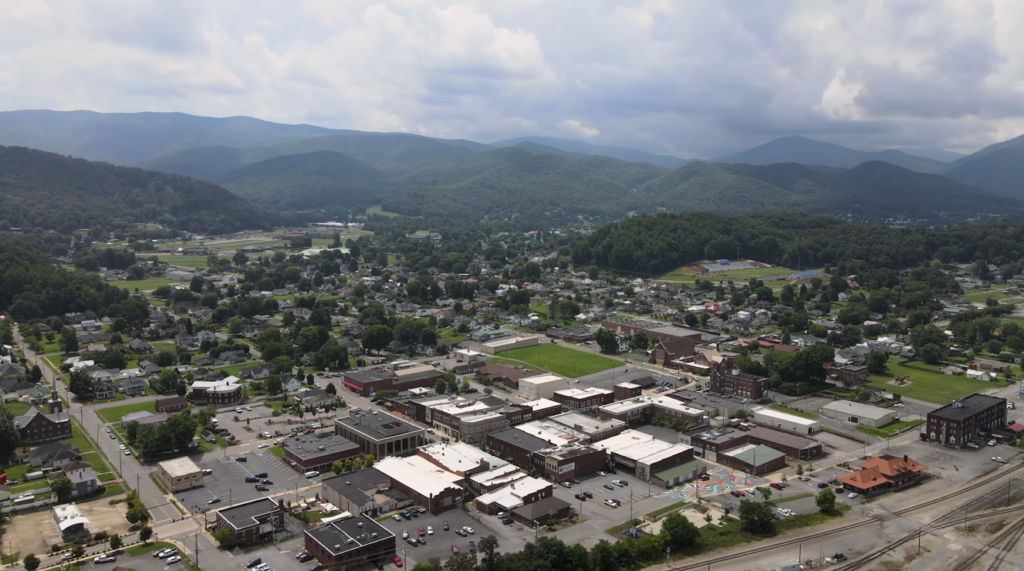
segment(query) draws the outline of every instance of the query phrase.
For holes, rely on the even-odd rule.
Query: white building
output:
[[[762,408],[753,410],[754,421],[757,425],[803,435],[809,435],[817,433],[820,429],[819,424],[817,420],[811,419],[766,408]]]
[[[173,493],[184,490],[203,485],[203,477],[201,469],[188,457],[181,457],[158,463],[158,474],[165,488]]]
[[[570,388],[570,382],[567,378],[552,374],[541,375],[520,379],[519,384],[519,396],[526,400],[550,399],[554,396],[554,392]]]
[[[898,413],[894,410],[874,406],[845,400],[838,400],[824,406],[820,411],[821,416],[847,422],[873,427],[881,427],[896,421]]]

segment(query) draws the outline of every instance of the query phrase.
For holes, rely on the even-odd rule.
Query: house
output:
[[[120,392],[128,396],[145,395],[146,393],[146,385],[144,381],[137,376],[133,376],[120,381]]]
[[[71,498],[80,497],[95,494],[101,487],[97,475],[89,462],[79,460],[75,460],[62,465],[58,470],[48,474],[48,480],[52,482],[54,480],[61,477],[67,477],[72,483]]]
[[[186,397],[180,396],[160,398],[155,401],[155,410],[159,413],[171,413],[178,412],[187,408],[188,404]]]
[[[250,367],[240,369],[238,374],[240,378],[247,378],[256,380],[265,379],[269,377],[271,371],[270,368],[265,365],[258,365],[260,366]]]
[[[114,398],[115,394],[115,390],[114,383],[108,378],[100,378],[92,380],[92,391],[94,399],[99,400]]]
[[[298,390],[294,396],[296,402],[304,406],[320,407],[332,404],[336,400],[334,396],[320,389],[312,388]]]
[[[282,377],[282,387],[285,393],[294,393],[300,391],[303,387],[302,381],[297,378],[293,377],[285,381]]]
[[[136,354],[147,354],[152,353],[154,349],[152,345],[145,340],[136,338],[131,340],[128,344],[129,350]]]
[[[51,468],[62,465],[68,462],[81,459],[81,454],[79,450],[75,445],[56,442],[41,445],[31,450],[28,454],[28,462],[29,466],[40,469],[47,468]]]
[[[156,375],[160,373],[161,368],[151,361],[145,360],[138,363],[138,368],[143,376]]]
[[[9,362],[0,363],[0,379],[12,379],[24,376],[25,372],[24,368],[16,364]]]

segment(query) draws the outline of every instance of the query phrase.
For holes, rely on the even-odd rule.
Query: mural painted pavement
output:
[[[763,480],[750,475],[723,467],[718,467],[708,472],[709,480],[693,482],[673,489],[658,495],[657,497],[669,497],[675,499],[691,499],[696,497],[697,491],[695,485],[699,485],[701,497],[723,493],[736,489],[743,489],[761,486],[767,483]]]

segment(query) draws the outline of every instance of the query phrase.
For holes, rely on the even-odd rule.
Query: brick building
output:
[[[218,529],[227,527],[232,530],[234,538],[230,545],[239,546],[273,540],[274,531],[284,527],[284,510],[277,502],[267,497],[257,499],[227,507],[216,512],[216,525]]]
[[[59,400],[51,399],[48,405],[50,412],[44,413],[32,405],[24,414],[14,418],[14,424],[19,433],[22,443],[28,444],[68,438],[72,436],[72,431],[69,412],[62,412],[62,406]]]
[[[758,401],[765,397],[770,387],[769,378],[740,372],[738,369],[731,369],[722,365],[711,372],[709,386],[710,392],[726,395],[733,395],[753,401]]]
[[[614,399],[614,393],[612,390],[589,387],[584,389],[575,388],[560,390],[554,392],[551,400],[559,403],[566,411],[586,412],[597,408],[606,404],[610,404]]]
[[[371,454],[378,460],[387,456],[398,455],[410,452],[424,443],[425,429],[416,426],[386,412],[352,409],[348,417],[335,420],[335,433],[355,443],[364,454]]]
[[[577,444],[568,446],[543,449],[532,454],[533,473],[553,482],[558,483],[578,477],[584,477],[602,470],[606,466],[607,458],[605,451],[583,444]]]
[[[281,444],[284,451],[284,462],[297,471],[304,473],[310,471],[324,471],[329,470],[335,461],[350,459],[362,455],[360,448],[357,444],[337,434],[321,433],[308,435],[299,435],[288,438]]]
[[[868,370],[866,366],[846,365],[838,365],[834,363],[827,363],[825,366],[825,372],[830,377],[841,381],[866,382],[868,375]]]
[[[926,427],[921,434],[922,438],[947,446],[961,448],[969,442],[983,438],[981,431],[990,432],[995,429],[1003,429],[1007,424],[1007,416],[1006,399],[980,394],[972,394],[928,413]]]
[[[242,402],[242,386],[238,378],[233,375],[223,379],[206,381],[195,381],[191,386],[192,403],[198,406],[214,405],[218,407],[234,405]]]
[[[187,398],[182,396],[176,396],[174,397],[160,398],[155,400],[155,409],[157,413],[165,412],[168,413],[172,413],[181,411],[188,407],[188,403]]]
[[[375,464],[374,468],[389,477],[394,488],[409,497],[417,504],[434,514],[457,505],[463,498],[464,492],[459,483],[464,481],[463,477],[451,473],[432,464],[427,460],[419,456],[410,456],[405,458],[387,457]]]
[[[477,509],[484,514],[493,515],[501,511],[509,512],[517,508],[553,496],[553,486],[550,482],[530,477],[526,477],[494,491],[479,496],[475,501]]]
[[[372,564],[386,565],[397,553],[396,536],[364,513],[354,517],[335,520],[304,532],[304,548],[328,571],[340,571],[359,568]]]

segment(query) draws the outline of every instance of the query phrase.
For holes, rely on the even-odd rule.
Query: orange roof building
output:
[[[917,479],[927,467],[911,459],[907,456],[897,457],[885,455],[869,459],[860,465],[862,469],[837,479],[847,488],[862,493],[867,493],[906,484]]]

